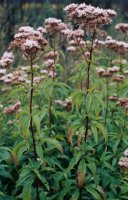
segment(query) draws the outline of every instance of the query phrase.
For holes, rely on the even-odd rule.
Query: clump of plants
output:
[[[118,41],[112,38],[108,34],[103,28],[111,22],[116,13],[114,10],[97,8],[84,4],[71,4],[65,7],[64,12],[65,10],[69,23],[66,24],[59,19],[51,18],[46,19],[43,27],[34,28],[29,26],[24,26],[20,27],[9,47],[0,60],[0,91],[1,95],[0,104],[0,125],[1,129],[0,134],[1,139],[0,148],[0,198],[9,200],[13,199],[34,200],[85,200],[103,200],[127,199],[128,193],[127,189],[128,185],[128,138],[127,134],[128,126],[128,84],[127,79],[128,75],[127,60],[128,44],[125,36],[125,41]],[[23,58],[20,66],[13,67],[15,58],[17,51]],[[116,25],[116,29],[122,31],[127,37],[127,24],[122,24]]]

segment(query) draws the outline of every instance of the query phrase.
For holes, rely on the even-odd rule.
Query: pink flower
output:
[[[128,168],[128,158],[127,157],[123,157],[119,160],[118,165],[121,167]]]
[[[4,112],[4,114],[8,115],[14,113],[14,112],[19,110],[21,107],[21,102],[19,101],[17,101],[14,105],[10,106],[7,108],[5,108],[3,112]]]
[[[66,29],[67,27],[68,26],[59,19],[53,18],[49,18],[45,20],[45,28],[48,34],[49,32],[50,35],[54,35],[61,31]]]
[[[93,29],[93,30],[97,28],[106,24],[107,24],[111,23],[112,19],[112,17],[116,15],[116,12],[113,10],[107,9],[103,9],[98,7],[90,6],[92,5],[87,5],[84,3],[82,4],[71,4],[65,7],[65,9],[64,9],[70,20],[80,25],[81,28],[82,26],[82,29],[87,30]]]
[[[6,52],[8,51],[4,52],[4,53],[0,60],[0,66],[2,67],[9,68],[13,62],[14,58],[14,57],[12,53],[13,52]]]
[[[128,156],[128,150],[127,148],[124,152],[124,155],[127,156]]]

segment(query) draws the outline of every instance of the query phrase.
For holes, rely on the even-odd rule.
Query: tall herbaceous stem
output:
[[[107,77],[106,80],[106,107],[105,120],[105,125],[106,123],[107,117],[109,104],[109,77]]]
[[[52,77],[53,82],[53,86],[51,94],[49,98],[49,132],[51,136],[52,126],[51,128],[52,124],[52,103],[53,99],[52,101],[53,96],[53,92],[55,79],[56,73],[56,51],[55,42],[55,38],[53,39],[54,43],[53,41],[54,45],[53,43],[54,47],[54,51],[53,49],[54,53],[54,65],[52,71],[53,79]]]
[[[91,44],[90,50],[89,54],[90,52],[89,56],[89,60],[87,62],[87,73],[86,88],[86,95],[89,95],[90,83],[90,73],[92,61],[93,53],[93,47],[95,36],[95,29],[93,32]],[[86,128],[85,137],[85,141],[86,141],[88,133],[89,125],[89,117],[87,111],[86,114]]]
[[[108,113],[109,101],[109,77],[106,77],[106,107],[105,120],[105,126],[106,124],[107,117]],[[110,56],[109,67],[111,68],[112,67],[112,63],[113,59],[111,58],[113,58],[112,53],[112,51],[110,51]]]
[[[37,154],[36,147],[36,143],[33,127],[33,120],[32,116],[33,110],[33,98],[34,88],[33,90],[34,84],[34,77],[33,64],[33,60],[31,57],[30,62],[30,69],[31,77],[30,92],[29,107],[30,119],[30,123],[29,128],[32,135],[33,144],[34,154],[35,161],[37,161]],[[36,180],[36,191],[37,195],[36,199],[39,200],[40,200],[39,189],[39,183],[37,179]]]
[[[33,60],[31,57],[30,64],[30,68],[31,78],[30,93],[29,105],[30,119],[30,131],[32,135],[33,142],[34,154],[35,160],[37,160],[36,145],[35,137],[33,127],[33,121],[32,117],[33,107],[33,94],[34,90],[33,89],[34,83],[34,79],[33,64]]]

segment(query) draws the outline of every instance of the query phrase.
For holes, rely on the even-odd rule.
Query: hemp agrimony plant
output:
[[[45,19],[44,27],[39,27],[35,29],[29,26],[24,26],[20,27],[9,47],[8,52],[4,53],[0,60],[0,79],[1,83],[0,88],[1,97],[0,102],[0,136],[1,140],[0,147],[0,198],[4,199],[43,200],[85,200],[98,200],[127,199],[128,194],[127,190],[128,184],[128,158],[128,138],[127,133],[128,125],[127,121],[128,107],[127,77],[128,73],[127,64],[127,60],[128,45],[126,41],[118,41],[108,36],[107,32],[103,30],[104,26],[110,24],[113,18],[116,14],[115,10],[97,8],[93,6],[84,4],[71,4],[65,7],[64,10],[70,23],[66,24],[59,19],[51,18]],[[22,56],[21,65],[13,68],[13,64],[16,52],[17,49]],[[127,24],[120,23],[115,28],[127,35]],[[65,67],[69,66],[67,80],[64,80],[65,76]],[[22,66],[22,62],[26,64]]]

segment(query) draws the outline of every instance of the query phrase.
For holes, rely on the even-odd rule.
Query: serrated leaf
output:
[[[16,145],[12,150],[12,155],[14,160],[14,162],[15,160],[18,165],[17,161],[18,163],[22,155],[27,149],[26,141],[22,141],[17,144]]]
[[[23,188],[22,192],[23,198],[23,200],[31,200],[32,198],[31,191],[32,193],[32,185],[33,181],[26,181]]]
[[[37,169],[32,169],[35,174],[36,174],[39,179],[45,186],[48,191],[49,189],[49,184],[45,178],[43,178],[45,177],[41,175]]]
[[[78,200],[79,198],[79,190],[77,189],[72,196],[70,200]]]
[[[94,199],[95,197],[95,200],[102,200],[100,196],[96,190],[94,189],[92,185],[86,185],[85,189],[93,196]]]
[[[97,128],[93,125],[91,125],[91,129],[95,140],[96,144],[98,144],[98,135]]]
[[[80,171],[85,175],[86,173],[86,164],[84,159],[83,159],[79,162],[78,169]]]
[[[40,136],[40,124],[41,120],[39,116],[38,115],[34,115],[33,118],[33,120],[37,130],[37,132]]]
[[[66,171],[67,172],[68,172],[72,169],[74,168],[74,167],[78,162],[81,158],[82,155],[81,152],[78,152],[78,153],[74,155],[74,156],[70,161],[69,166]]]
[[[86,100],[86,108],[88,115],[91,107],[92,101],[92,95],[87,95]]]
[[[105,142],[107,142],[108,136],[107,132],[103,125],[102,124],[95,121],[94,124],[101,132],[105,140]]]
[[[38,143],[37,148],[36,146],[37,154],[43,162],[43,152],[41,144]]]
[[[54,146],[56,148],[62,153],[63,153],[63,148],[60,142],[53,138],[42,138],[41,141],[42,143],[46,143],[45,142],[49,145],[50,144]]]

